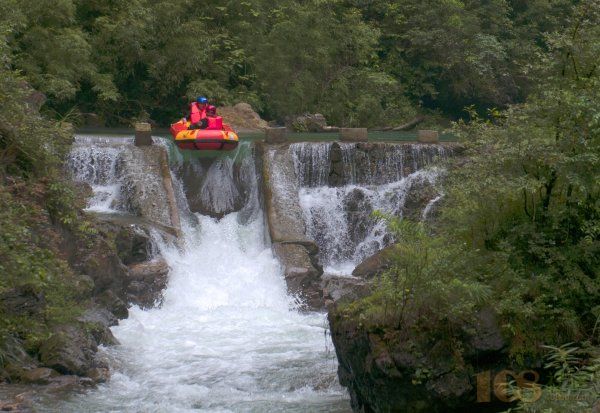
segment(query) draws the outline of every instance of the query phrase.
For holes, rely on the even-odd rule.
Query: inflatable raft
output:
[[[170,131],[174,139],[175,143],[180,149],[187,150],[232,150],[237,147],[239,140],[237,135],[232,128],[222,122],[220,115],[215,117],[209,117],[202,119],[201,125],[202,129],[190,129],[190,122],[184,121],[183,119],[178,122],[171,125]]]

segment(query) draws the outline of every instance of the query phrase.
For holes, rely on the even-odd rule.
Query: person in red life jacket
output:
[[[216,117],[217,115],[216,111],[216,107],[212,105],[208,105],[206,109],[206,113],[208,117]]]
[[[208,125],[207,116],[207,110],[210,106],[206,97],[200,96],[202,97],[198,97],[196,101],[190,104],[190,111],[188,120],[190,121],[190,125],[189,129],[206,129]]]

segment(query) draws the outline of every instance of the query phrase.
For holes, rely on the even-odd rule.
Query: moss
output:
[[[35,311],[22,313],[17,309],[4,307],[0,298],[0,341],[4,342],[11,336],[23,341],[26,350],[31,353],[35,353],[41,342],[48,338],[51,329],[56,325],[72,323],[82,314],[86,299],[90,296],[93,285],[89,279],[74,272],[64,257],[64,252],[60,250],[61,238],[64,230],[71,231],[80,239],[85,242],[95,233],[91,223],[84,220],[78,211],[79,201],[73,188],[68,188],[64,181],[59,184],[63,189],[57,192],[57,185],[51,183],[47,180],[24,180],[14,179],[8,184],[0,185],[0,220],[3,224],[0,228],[0,295],[26,287],[44,300]]]

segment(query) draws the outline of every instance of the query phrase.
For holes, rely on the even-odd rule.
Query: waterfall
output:
[[[158,236],[155,241],[170,268],[169,281],[161,307],[148,310],[132,307],[128,318],[111,329],[121,345],[101,350],[111,366],[112,376],[110,382],[79,394],[71,394],[65,399],[46,398],[37,411],[88,412],[122,411],[127,412],[350,412],[346,393],[337,382],[337,367],[324,313],[298,313],[292,298],[288,296],[280,267],[265,239],[263,216],[258,198],[257,176],[251,151],[247,151],[244,159],[228,154],[202,164],[204,172],[218,163],[216,174],[226,188],[236,187],[243,204],[238,211],[224,215],[221,219],[193,212],[194,220],[182,220],[183,249],[167,244]],[[173,176],[185,203],[192,183],[181,180],[181,163],[175,162]],[[93,185],[93,174],[84,174],[86,162],[71,163],[74,175]],[[212,209],[220,208],[223,195],[207,190]],[[112,156],[112,146],[96,149]],[[119,184],[108,178],[102,184]],[[244,181],[240,187],[236,180]]]
[[[327,143],[297,143],[290,146],[298,181],[300,185],[299,196],[300,204],[307,228],[307,235],[320,246],[319,257],[326,273],[342,275],[348,275],[358,263],[393,242],[383,221],[374,219],[371,214],[376,211],[400,217],[407,215],[425,219],[434,205],[442,198],[436,183],[443,172],[440,168],[429,167],[436,159],[449,157],[452,152],[440,145]],[[421,208],[417,214],[412,210]]]
[[[67,159],[67,167],[74,181],[84,182],[90,185],[94,195],[88,201],[87,210],[97,212],[117,212],[122,185],[117,169],[117,165],[124,145],[132,144],[132,139],[118,139],[106,137],[76,136],[72,149]]]

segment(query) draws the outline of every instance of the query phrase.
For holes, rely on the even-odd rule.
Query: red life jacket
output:
[[[190,105],[190,117],[189,119],[192,124],[199,123],[201,119],[206,118],[206,107],[200,107],[200,105],[196,102],[192,102]]]

